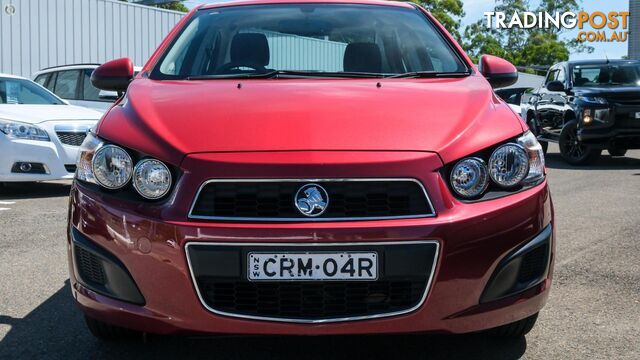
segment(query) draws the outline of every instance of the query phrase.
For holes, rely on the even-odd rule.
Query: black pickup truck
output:
[[[603,149],[607,149],[612,156],[624,156],[628,149],[640,149],[640,61],[626,60],[584,60],[558,63],[549,69],[544,84],[528,97],[523,97],[522,109],[526,109],[524,117],[531,129],[541,142],[545,151],[548,142],[558,142],[562,157],[571,165],[582,165],[592,163],[598,159]]]

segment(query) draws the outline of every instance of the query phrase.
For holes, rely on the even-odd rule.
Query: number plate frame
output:
[[[246,272],[244,278],[251,282],[298,282],[309,281],[313,282],[318,281],[347,281],[351,282],[366,281],[377,281],[379,278],[379,269],[380,257],[377,251],[342,251],[338,252],[332,251],[297,251],[289,251],[277,252],[271,251],[265,252],[262,251],[258,252],[249,252],[246,256],[246,264],[245,268]],[[301,258],[312,259],[313,272],[320,270],[322,275],[326,275],[322,270],[323,262],[329,259],[333,259],[338,264],[335,277],[322,276],[320,277],[284,277],[277,276],[268,278],[252,276],[252,271],[253,259],[257,256],[265,256],[275,260],[276,257],[285,256],[294,257],[297,267],[297,260]],[[360,269],[359,265],[355,267],[359,259],[370,259],[373,263],[372,269],[373,276],[369,277],[350,277],[342,276],[341,267],[345,265],[349,258],[355,256],[353,263],[356,275]],[[260,262],[261,267],[264,262]],[[321,266],[317,269],[315,266]],[[276,270],[280,270],[279,266]],[[338,263],[337,259],[341,260]],[[320,260],[320,262],[315,261]]]

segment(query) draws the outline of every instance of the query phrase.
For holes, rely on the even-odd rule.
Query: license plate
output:
[[[636,112],[635,114],[635,118],[638,119],[640,119],[640,112]]]
[[[252,281],[287,281],[354,280],[376,280],[378,276],[378,257],[376,252],[327,252],[309,253],[305,252],[293,253],[249,253],[248,258],[248,279]]]

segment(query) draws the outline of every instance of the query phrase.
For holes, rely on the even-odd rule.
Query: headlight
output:
[[[124,187],[131,181],[138,194],[147,199],[160,199],[168,193],[172,184],[172,174],[168,167],[161,161],[151,158],[145,158],[141,160],[133,167],[134,162],[128,151],[116,145],[106,144],[90,131],[79,149],[79,154],[77,163],[76,178],[79,180],[99,185],[110,190],[120,189]],[[143,155],[133,153],[138,159]],[[126,191],[132,191],[129,187]]]
[[[541,179],[545,176],[545,163],[544,152],[536,137],[530,131],[526,131],[522,136],[517,139],[518,144],[524,148],[527,154],[529,167],[527,175],[523,182],[527,184],[533,183]]]
[[[114,145],[104,145],[96,151],[92,161],[92,169],[96,180],[99,184],[108,189],[117,189],[121,188],[127,184],[131,178],[133,169],[132,160],[128,153],[123,149]]]
[[[0,132],[4,133],[7,137],[17,139],[37,140],[44,141],[51,141],[46,131],[36,126],[24,123],[4,120],[0,120]]]
[[[90,131],[85,138],[78,151],[78,159],[76,165],[76,178],[80,180],[92,183],[97,184],[93,173],[92,164],[95,153],[98,148],[103,145],[103,142],[99,139]]]
[[[545,161],[542,147],[533,134],[528,131],[512,142],[500,145],[492,152],[487,162],[481,157],[467,157],[457,162],[451,169],[449,176],[450,185],[454,193],[460,197],[469,200],[482,198],[486,200],[498,196],[503,196],[504,191],[499,191],[491,195],[497,186],[507,190],[511,189],[515,191],[538,184],[545,177]],[[486,191],[488,196],[483,195]]]
[[[148,199],[158,199],[167,194],[171,186],[172,180],[171,173],[166,165],[160,161],[155,159],[143,159],[135,167],[133,177],[133,185],[137,192],[142,196]]]
[[[518,144],[508,143],[497,148],[492,154],[489,160],[489,175],[494,182],[502,187],[508,188],[518,185],[527,176],[529,169],[529,160],[525,149]]]
[[[605,98],[599,97],[590,97],[586,96],[588,97],[581,97],[581,98],[584,102],[596,104],[608,104],[608,102]]]
[[[453,168],[450,177],[451,184],[454,191],[459,195],[466,198],[473,198],[482,194],[486,189],[488,185],[488,178],[487,169],[484,161],[479,158],[465,158],[457,163]]]

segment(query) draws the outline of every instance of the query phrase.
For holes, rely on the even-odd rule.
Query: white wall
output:
[[[0,72],[30,77],[35,72],[44,68],[61,65],[85,63],[102,63],[109,60],[122,57],[131,57],[136,65],[143,65],[166,35],[185,14],[182,13],[110,0],[0,0]],[[15,9],[15,13],[10,15],[11,9]]]

